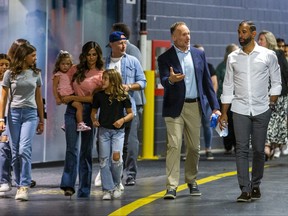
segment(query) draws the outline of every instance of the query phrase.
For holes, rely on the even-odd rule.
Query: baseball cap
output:
[[[116,31],[112,32],[109,36],[109,42],[114,42],[122,40],[127,40],[127,39],[124,34],[124,33],[119,31]],[[106,47],[110,45],[108,44],[107,44]],[[120,37],[123,35],[125,37]]]

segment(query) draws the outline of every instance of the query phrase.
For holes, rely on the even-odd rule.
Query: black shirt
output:
[[[114,128],[113,123],[116,121],[124,117],[124,109],[127,108],[131,108],[131,102],[129,96],[129,94],[123,101],[119,101],[115,99],[112,100],[111,104],[109,100],[109,95],[104,92],[106,91],[101,91],[94,94],[92,108],[99,109],[100,107],[99,122],[101,127],[104,127],[110,129],[119,129],[115,127]],[[123,124],[121,128],[123,128],[125,124]]]

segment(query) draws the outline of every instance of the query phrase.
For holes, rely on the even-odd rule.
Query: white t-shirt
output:
[[[109,69],[113,69],[117,70],[121,75],[121,61],[122,57],[118,58],[115,58],[111,57],[110,60]]]

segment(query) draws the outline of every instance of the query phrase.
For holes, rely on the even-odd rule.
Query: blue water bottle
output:
[[[218,115],[214,113],[213,113],[211,117],[210,125],[211,126],[209,127],[216,128],[218,121],[218,119],[219,115]]]

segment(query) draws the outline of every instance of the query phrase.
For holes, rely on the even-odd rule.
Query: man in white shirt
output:
[[[236,159],[238,183],[242,193],[237,199],[238,202],[246,202],[252,200],[260,199],[261,195],[259,187],[264,171],[265,156],[264,149],[267,130],[269,119],[277,101],[278,96],[281,92],[281,77],[277,57],[273,51],[257,45],[254,39],[256,36],[256,27],[252,21],[243,21],[239,24],[238,31],[239,44],[243,47],[231,53],[228,57],[226,68],[226,72],[223,85],[223,93],[221,96],[222,107],[220,121],[222,129],[227,121],[228,123],[227,111],[230,105],[233,112],[234,129],[236,140]],[[252,170],[251,181],[249,175],[249,159],[248,161],[250,138],[253,152]]]

